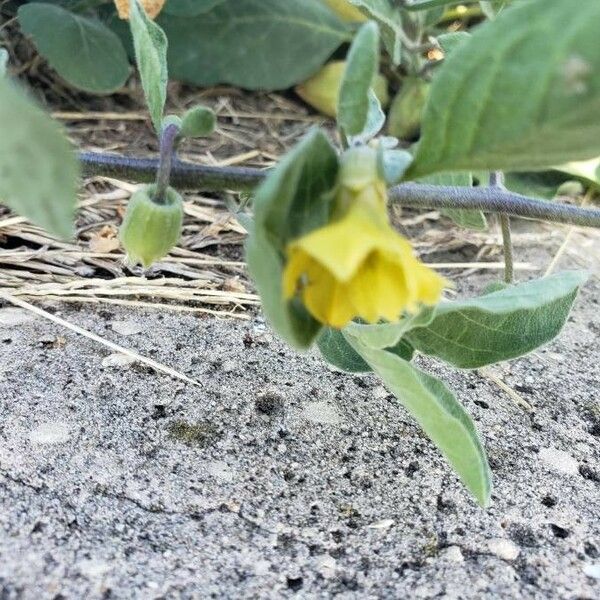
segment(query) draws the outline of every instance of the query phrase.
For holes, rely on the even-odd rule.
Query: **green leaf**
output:
[[[551,166],[572,160],[587,159],[600,154],[600,54],[598,50],[598,23],[600,19],[600,3],[595,0],[580,0],[575,11],[572,4],[563,0],[539,0],[516,3],[500,13],[495,19],[474,30],[471,38],[453,52],[436,73],[425,115],[420,143],[409,176],[416,178],[438,171],[485,170],[526,171]]]
[[[483,231],[487,230],[488,226],[487,220],[483,212],[475,210],[453,209],[445,209],[440,212],[450,218],[459,226],[478,231]],[[419,180],[423,183],[427,183],[433,185],[471,187],[473,182],[472,174],[463,172],[461,173],[447,173],[431,175]]]
[[[382,149],[379,154],[380,164],[380,169],[388,186],[392,186],[397,184],[403,179],[404,175],[411,163],[413,159],[412,155],[406,150],[387,149]]]
[[[4,78],[0,78],[0,175],[0,200],[12,209],[60,238],[69,238],[73,232],[73,220],[79,174],[78,163],[74,152],[59,126],[30,101],[28,97]]]
[[[402,38],[404,34],[402,27],[402,19],[400,10],[392,5],[391,0],[350,0],[350,3],[358,7],[372,19],[376,21],[380,26],[383,43],[387,52],[391,58],[394,65],[399,65],[402,57]]]
[[[148,108],[156,131],[160,133],[162,125],[162,118],[166,99],[168,78],[167,61],[167,37],[161,28],[149,18],[137,0],[130,0],[130,16],[129,21],[134,44],[136,60]]]
[[[20,7],[18,14],[19,21],[23,32],[31,36],[39,53],[47,59],[51,67],[55,69],[62,78],[75,87],[91,93],[111,93],[125,84],[130,72],[128,58],[121,42],[115,34],[98,20],[81,16],[59,7],[44,3],[30,3]]]
[[[479,0],[467,0],[465,3],[465,0],[412,0],[412,2],[409,0],[404,6],[405,9],[409,11],[416,11],[425,10],[442,6],[451,6],[459,4],[467,4],[475,2]]]
[[[342,331],[327,327],[323,327],[317,339],[317,344],[322,355],[329,363],[342,370],[349,372],[368,372],[372,369],[348,342]],[[354,323],[346,331],[356,333],[359,339],[364,335],[366,344],[377,349],[383,349],[407,361],[411,361],[414,354],[414,348],[405,339],[398,339],[403,332],[393,331],[384,325],[377,325],[371,327],[382,328],[380,335],[375,332],[369,332],[353,329]],[[386,341],[392,342],[391,346],[387,347]],[[371,346],[368,342],[374,342]],[[408,325],[405,330],[409,329]]]
[[[347,372],[367,372],[372,371],[370,367],[352,347],[348,342],[340,330],[324,327],[317,338],[317,345],[324,359],[335,367]]]
[[[440,380],[419,370],[398,356],[386,351],[371,348],[351,335],[345,333],[346,338],[352,347],[382,379],[388,388],[411,414],[443,454],[459,476],[467,488],[483,507],[488,506],[491,490],[491,476],[485,452],[471,418],[449,389]]]
[[[227,0],[168,0],[163,12],[176,16],[189,17],[196,16],[208,12],[218,5]]]
[[[226,83],[249,89],[285,89],[305,80],[317,71],[336,48],[350,39],[350,28],[343,23],[319,0],[288,1],[274,0],[236,0],[221,3],[208,12],[196,17],[176,17],[162,13],[158,20],[170,40],[169,64],[172,77],[198,85],[205,86]]]
[[[453,32],[440,35],[436,38],[446,58],[455,50],[470,39],[471,35],[466,32],[458,31],[460,32]]]
[[[569,178],[566,175],[557,171],[553,170],[549,171],[510,173],[506,173],[504,177],[504,184],[507,189],[516,193],[528,196],[533,196],[539,198],[552,199],[556,196],[558,188]]]
[[[476,298],[461,301],[442,303],[437,307],[435,317],[428,326],[409,331],[405,337],[416,349],[425,354],[437,357],[458,368],[472,369],[522,356],[547,343],[557,336],[566,322],[579,288],[587,279],[588,275],[584,272],[570,271],[508,287],[502,290]]]
[[[211,135],[215,129],[216,123],[216,117],[214,112],[209,108],[202,106],[196,106],[185,113],[182,118],[181,133],[187,137],[202,137]]]
[[[254,221],[246,246],[248,268],[260,295],[264,313],[276,332],[296,348],[305,348],[309,346],[320,329],[320,324],[310,316],[298,301],[284,301],[282,290],[282,276],[286,249],[288,242],[324,224],[329,216],[332,191],[335,187],[338,168],[337,153],[323,133],[314,129],[289,153],[281,161],[257,190],[254,201]]]
[[[88,12],[92,9],[97,7],[106,2],[108,0],[40,0],[41,2],[51,4],[57,5],[72,12],[81,13]]]
[[[366,23],[360,28],[351,46],[346,59],[346,65],[340,88],[337,110],[337,119],[338,123],[348,136],[354,136],[359,134],[364,130],[369,113],[370,102],[369,93],[374,79],[378,72],[379,52],[379,33],[377,25],[371,21]]]
[[[434,317],[434,310],[430,307],[426,307],[414,315],[407,315],[397,322],[393,323],[365,324],[353,322],[346,326],[343,331],[356,338],[363,344],[371,348],[378,349],[388,349],[397,345],[403,336],[414,328],[427,326],[431,322]]]
[[[600,186],[600,157],[596,157],[588,161],[571,162],[555,168],[559,171],[574,176],[596,187]]]
[[[385,123],[385,114],[382,109],[380,102],[372,87],[367,93],[368,107],[366,122],[361,132],[357,135],[349,137],[350,144],[364,144],[368,142],[380,132]]]

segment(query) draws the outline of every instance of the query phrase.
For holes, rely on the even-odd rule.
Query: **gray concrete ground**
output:
[[[583,291],[562,338],[534,355],[493,369],[495,373],[536,408],[529,414],[489,380],[476,373],[456,373],[429,362],[425,364],[447,380],[475,418],[488,450],[495,480],[492,506],[484,511],[475,504],[436,451],[390,394],[370,375],[346,375],[328,368],[316,354],[297,356],[274,337],[258,316],[248,323],[152,311],[49,307],[70,321],[178,369],[202,384],[197,388],[125,360],[93,342],[16,308],[0,308],[0,599],[141,598],[547,598],[591,599],[600,597],[600,314],[600,286],[597,277]]]

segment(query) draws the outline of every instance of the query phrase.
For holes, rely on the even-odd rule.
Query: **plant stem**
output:
[[[179,160],[174,157],[171,167],[171,185],[179,189],[210,191],[222,191],[226,190],[241,191],[251,191],[262,181],[266,172],[260,169],[237,167],[219,167],[199,165]],[[140,183],[150,183],[155,181],[158,165],[158,160],[151,158],[132,158],[108,154],[84,152],[79,154],[79,158],[84,176],[102,176],[130,180]]]
[[[590,227],[600,228],[600,209],[581,209],[574,206],[537,199],[494,188],[484,187],[460,187],[410,183],[404,183],[389,189],[388,194],[390,200],[406,207],[437,209],[453,209],[480,210],[487,213],[498,213],[525,218]]]
[[[512,285],[514,278],[514,255],[511,232],[510,216],[501,213],[498,216],[501,226],[504,254],[505,269],[504,274],[505,282]],[[490,173],[489,180],[489,188],[501,191],[506,191],[504,184],[504,174],[500,171],[495,171]]]
[[[165,127],[161,133],[160,140],[160,149],[159,162],[156,174],[156,187],[153,201],[158,204],[165,204],[167,196],[167,190],[170,184],[171,173],[173,161],[177,143],[177,137],[181,128],[172,123]]]
[[[505,283],[512,284],[514,280],[514,268],[513,247],[511,233],[510,219],[508,215],[500,213],[499,218],[501,226],[503,242],[505,268],[504,275]]]
[[[425,209],[456,209],[479,210],[488,213],[500,213],[512,216],[590,227],[600,228],[600,209],[585,209],[574,206],[527,197],[501,189],[485,187],[473,187],[438,186],[426,184],[403,183],[389,189],[388,194],[390,201],[406,207]],[[236,167],[216,167],[199,165],[174,159],[171,168],[171,185],[182,190],[223,191],[252,191],[263,181],[268,171],[254,168]],[[84,176],[103,176],[131,180],[142,183],[154,181],[159,164],[157,159],[132,158],[94,153],[81,153],[79,157]]]

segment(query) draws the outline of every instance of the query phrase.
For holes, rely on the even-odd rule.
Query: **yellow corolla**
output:
[[[390,322],[397,321],[404,312],[416,313],[422,304],[433,305],[439,301],[443,289],[448,282],[416,258],[409,242],[397,233],[390,224],[387,215],[383,181],[362,179],[364,185],[357,189],[361,177],[348,182],[356,187],[341,186],[338,204],[341,215],[330,223],[290,243],[287,249],[287,261],[283,276],[283,289],[286,300],[298,295],[309,312],[319,321],[332,327],[342,328],[357,316],[369,323],[376,323],[383,319]]]

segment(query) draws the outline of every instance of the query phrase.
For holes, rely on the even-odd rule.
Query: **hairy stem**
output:
[[[505,267],[504,276],[506,284],[512,284],[514,279],[514,254],[511,231],[510,217],[506,214],[499,214],[498,217],[500,222],[502,235]],[[489,187],[496,190],[502,191],[506,191],[504,184],[504,174],[500,171],[495,171],[490,173],[489,180]]]
[[[155,194],[153,199],[156,204],[163,204],[166,202],[167,192],[170,182],[173,161],[177,143],[177,137],[180,130],[178,126],[174,124],[169,124],[163,130],[160,137],[160,151],[159,162],[156,174],[156,187]]]
[[[510,219],[508,215],[500,213],[499,218],[501,226],[504,252],[504,257],[505,267],[504,276],[506,284],[512,284],[514,279],[514,267],[513,248],[511,232]]]
[[[410,183],[403,183],[392,188],[388,191],[390,201],[408,207],[423,209],[456,209],[479,210],[488,213],[500,213],[513,216],[589,227],[600,227],[600,210],[583,208],[527,197],[501,189],[486,187],[460,187]],[[179,189],[210,191],[251,191],[263,181],[268,171],[253,168],[237,167],[216,167],[199,165],[174,159],[171,168],[171,185]],[[153,182],[158,168],[158,159],[133,158],[95,153],[81,153],[79,157],[85,176],[102,176],[133,180],[137,182]]]

